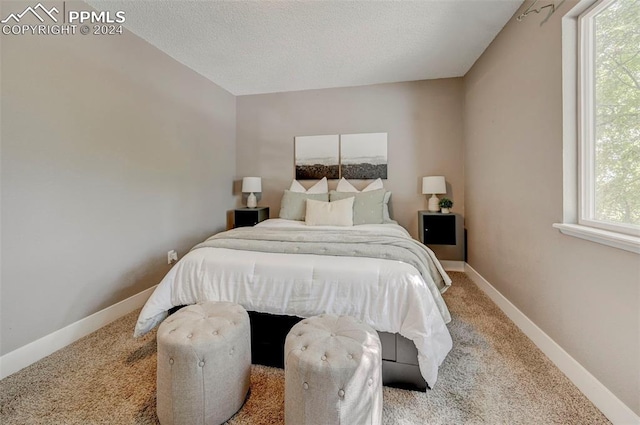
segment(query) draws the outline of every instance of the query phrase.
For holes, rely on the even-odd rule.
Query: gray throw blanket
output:
[[[408,237],[383,234],[367,230],[352,230],[346,231],[319,229],[277,228],[245,227],[231,230],[214,235],[192,249],[197,249],[206,247],[290,254],[308,254],[355,257],[365,257],[401,261],[415,267],[425,280],[446,323],[451,319],[441,294],[450,286],[451,281],[444,271],[436,266],[435,254],[424,245]]]

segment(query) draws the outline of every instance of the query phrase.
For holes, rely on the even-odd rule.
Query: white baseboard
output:
[[[20,370],[108,324],[144,305],[147,300],[157,285],[113,305],[80,320],[28,344],[12,351],[0,357],[0,380]]]
[[[470,265],[465,263],[465,271],[471,280],[493,300],[498,306],[534,343],[576,386],[613,424],[635,425],[640,424],[640,417],[636,414],[588,371],[505,297],[475,270]]]
[[[465,271],[465,263],[466,262],[462,261],[441,260],[440,262],[446,271],[463,272]]]

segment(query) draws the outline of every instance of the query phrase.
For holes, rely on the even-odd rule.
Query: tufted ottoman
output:
[[[250,328],[248,313],[239,305],[227,302],[207,302],[183,308],[168,318],[160,325],[157,335],[157,415],[162,425],[183,424],[221,424],[235,414],[243,405],[249,388],[251,359]]]
[[[319,424],[377,425],[381,423],[382,409],[381,344],[376,331],[370,327],[353,318],[346,316],[321,315],[306,319],[295,325],[286,337],[285,346],[285,424],[290,425]]]

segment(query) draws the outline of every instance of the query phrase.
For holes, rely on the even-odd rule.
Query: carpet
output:
[[[441,366],[435,388],[424,393],[384,387],[383,423],[403,425],[434,424],[604,424],[610,422],[535,346],[464,273],[450,273],[454,283],[444,295],[453,317],[449,326],[455,345]],[[79,340],[73,344],[0,381],[0,424],[157,424],[155,409],[156,342],[154,331],[139,339],[131,338],[138,310]],[[262,366],[252,366],[250,396],[242,409],[228,421],[229,425],[271,425],[283,423],[284,370]]]

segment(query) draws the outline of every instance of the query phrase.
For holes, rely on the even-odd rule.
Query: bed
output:
[[[139,336],[148,332],[161,322],[172,308],[208,300],[230,301],[238,303],[251,312],[261,330],[257,334],[269,334],[269,327],[264,327],[264,316],[303,318],[324,313],[355,316],[378,330],[383,342],[383,358],[386,351],[386,382],[406,379],[408,383],[420,388],[411,371],[412,357],[423,383],[432,388],[437,379],[438,368],[452,347],[452,341],[446,325],[451,319],[441,294],[452,283],[433,253],[423,245],[412,239],[406,230],[397,224],[368,224],[348,227],[334,226],[308,226],[300,220],[270,219],[250,228],[239,228],[215,235],[195,247],[178,262],[162,280],[142,309],[133,335]]]

